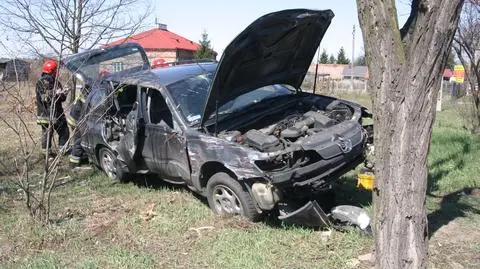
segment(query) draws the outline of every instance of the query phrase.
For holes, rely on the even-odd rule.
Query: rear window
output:
[[[118,48],[102,51],[95,51],[89,54],[82,55],[67,62],[67,67],[73,71],[78,71],[84,75],[88,79],[92,82],[104,77],[111,76],[118,76],[122,74],[148,69],[148,61],[143,57],[145,57],[141,50],[137,47],[124,47],[122,48]]]

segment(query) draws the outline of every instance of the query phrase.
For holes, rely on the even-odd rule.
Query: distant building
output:
[[[200,44],[196,43],[168,30],[167,29],[167,25],[163,24],[158,24],[159,26],[150,30],[133,35],[129,37],[108,43],[106,46],[110,46],[129,42],[133,42],[137,43],[143,47],[153,67],[161,67],[173,62],[178,62],[191,61],[195,58],[194,54],[200,46]]]
[[[341,79],[343,78],[343,74],[344,70],[348,65],[338,64],[318,64],[318,69],[317,74],[320,75],[321,73],[321,77],[327,79],[335,79],[333,80]],[[311,64],[308,70],[308,73],[313,74],[314,74],[317,67],[316,64]]]
[[[353,74],[354,79],[363,80],[368,80],[369,75],[368,72],[368,68],[365,66],[356,66],[352,69],[350,65],[338,64],[318,64],[317,76],[321,78],[328,79],[338,80],[345,79],[350,79]],[[316,64],[311,64],[307,73],[314,74],[317,67]]]
[[[19,59],[12,59],[0,58],[0,81],[8,81],[12,82],[17,81],[25,81],[28,79],[29,67],[29,62]]]

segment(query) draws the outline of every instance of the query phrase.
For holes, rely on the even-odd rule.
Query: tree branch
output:
[[[400,30],[400,32],[402,40],[406,40],[409,33],[411,33],[412,29],[414,29],[416,20],[420,7],[420,0],[412,0],[410,13],[408,19]]]

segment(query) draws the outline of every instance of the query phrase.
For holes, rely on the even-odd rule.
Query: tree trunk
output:
[[[74,0],[74,15],[72,23],[72,28],[73,36],[71,44],[72,42],[72,53],[78,53],[79,51],[80,46],[81,30],[83,26],[82,24],[83,8],[83,0]],[[72,77],[72,87],[70,95],[70,104],[73,104],[76,98],[76,85],[77,83],[76,78],[73,74]]]
[[[473,127],[472,132],[475,133],[479,133],[480,131],[480,76],[479,67],[471,61],[470,71],[467,75],[467,81],[469,82],[473,101],[474,104],[473,109]],[[461,63],[465,66],[466,66],[463,62]]]
[[[469,77],[470,84],[471,88],[471,91],[474,103],[475,123],[473,131],[475,133],[479,133],[480,131],[480,69],[478,60],[474,65],[473,61],[472,60],[471,67],[471,76],[473,77]]]
[[[469,84],[471,91],[473,103],[473,109],[472,113],[468,115],[470,120],[472,121],[472,132],[476,133],[480,132],[480,72],[478,72],[479,69],[474,59],[469,56],[474,55],[475,51],[466,51],[470,47],[461,43],[461,40],[456,40],[457,46],[452,46],[456,52],[461,64],[465,67],[466,81],[465,83]],[[463,51],[467,52],[467,60],[463,55]],[[479,84],[478,88],[475,86]],[[470,66],[470,68],[467,67]]]
[[[435,106],[442,75],[463,2],[462,0],[413,0],[411,13],[404,27],[399,30],[396,14],[395,0],[357,0],[359,19],[364,38],[367,64],[369,69],[369,86],[373,94],[375,137],[375,162],[376,188],[373,195],[374,213],[374,230],[376,242],[376,267],[393,269],[398,268],[426,268],[428,259],[428,233],[425,203],[428,171],[427,160],[435,111]]]

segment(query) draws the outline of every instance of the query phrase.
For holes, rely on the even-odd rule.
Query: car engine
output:
[[[218,136],[232,142],[236,142],[256,149],[262,152],[271,152],[284,149],[294,143],[301,143],[303,138],[322,131],[339,123],[352,118],[352,111],[347,105],[339,102],[333,102],[323,110],[315,109],[302,112],[302,108],[290,111],[280,120],[259,129],[251,129],[247,130],[243,133],[237,130],[220,132]]]

